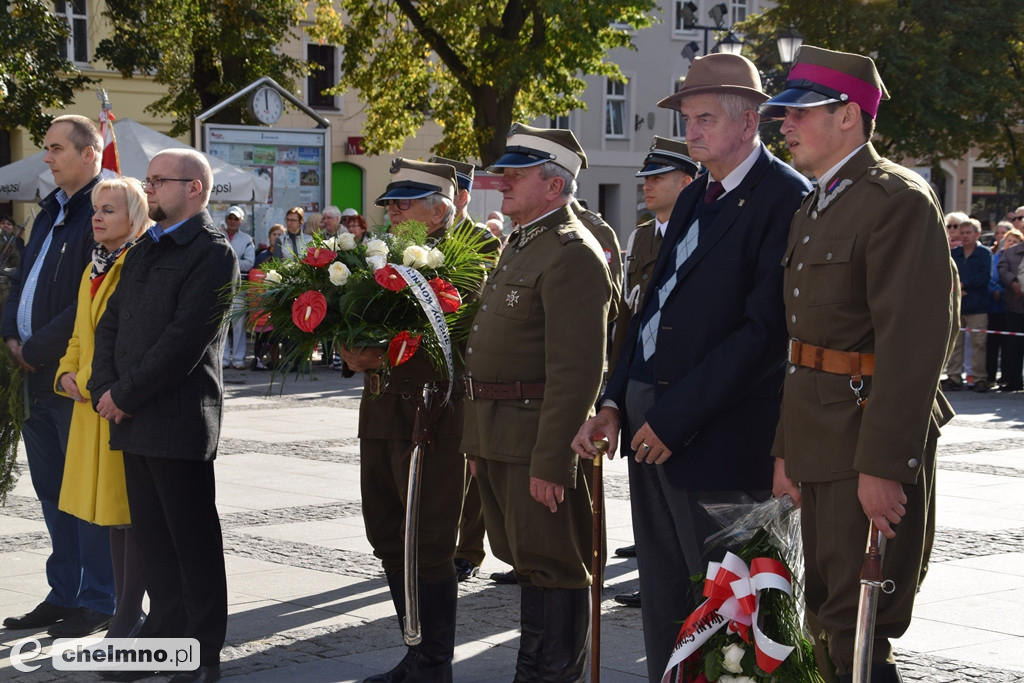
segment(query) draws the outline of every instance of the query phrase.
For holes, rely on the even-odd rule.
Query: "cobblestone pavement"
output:
[[[380,567],[362,536],[358,487],[358,442],[354,435],[359,390],[354,382],[318,369],[314,379],[288,380],[282,393],[268,393],[264,375],[232,372],[217,473],[231,596],[231,616],[222,669],[224,677],[240,681],[351,681],[391,666],[403,652]],[[1018,625],[1024,598],[1024,402],[1019,396],[953,396],[960,416],[945,430],[939,452],[939,526],[929,575],[910,634],[895,645],[905,680],[927,682],[981,681],[999,683],[1024,680],[1024,630]],[[460,584],[458,639],[456,681],[507,681],[514,666],[518,619],[518,589],[479,578]],[[40,577],[49,541],[26,475],[0,514],[0,605],[7,615],[33,607],[44,587]],[[639,611],[618,606],[611,597],[636,589],[636,560],[610,560],[602,610],[604,653],[602,675],[607,682],[645,680]],[[616,469],[612,461],[605,474],[606,506],[619,525],[609,529],[609,547],[630,543],[626,468]],[[33,681],[97,680],[94,674],[55,673],[47,663],[33,674],[20,674],[10,667],[9,648],[25,634],[0,630],[0,678]],[[985,486],[1001,492],[1001,523],[980,523],[977,505],[962,502],[971,490]],[[980,571],[976,584],[992,581],[990,589],[963,587],[974,598],[963,606],[959,577]],[[946,623],[967,608],[978,615],[962,632]],[[506,568],[489,556],[481,576]]]

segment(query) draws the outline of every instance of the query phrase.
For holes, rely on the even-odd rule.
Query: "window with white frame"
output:
[[[672,124],[671,137],[678,139],[685,140],[686,134],[686,124],[678,110],[674,108],[672,116]],[[683,75],[674,75],[672,83],[672,91],[677,93],[683,84]]]
[[[307,61],[313,68],[307,78],[307,102],[312,107],[318,109],[339,110],[337,95],[324,94],[324,90],[334,87],[338,82],[338,48],[332,45],[321,45],[310,42],[307,46]]]
[[[628,82],[622,81],[616,81],[609,78],[606,82],[605,109],[605,138],[626,138],[628,133],[627,126],[627,90]]]
[[[694,29],[685,27],[684,14],[684,6],[688,0],[676,0],[672,5],[672,12],[673,16],[672,21],[673,33],[680,34],[694,34]]]
[[[66,44],[59,50],[62,57],[76,63],[89,63],[87,0],[54,0],[55,14],[65,20],[69,28],[69,33]]]
[[[564,115],[554,116],[549,116],[549,123],[548,128],[553,129],[563,129],[567,130],[571,129],[570,122],[570,118],[568,114]]]
[[[748,12],[748,0],[731,0],[730,2],[731,16],[732,24],[743,21],[746,19]]]

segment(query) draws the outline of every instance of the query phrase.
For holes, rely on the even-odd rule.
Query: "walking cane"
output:
[[[423,386],[423,402],[417,409],[413,432],[413,448],[410,459],[405,522],[405,544],[404,548],[405,566],[405,600],[406,614],[403,626],[403,639],[408,646],[419,645],[422,640],[418,595],[418,528],[420,493],[422,474],[420,461],[427,433],[424,429],[430,408],[433,384],[429,383]]]
[[[890,594],[896,589],[893,580],[882,580],[882,560],[885,548],[886,538],[871,521],[867,542],[865,557],[860,576],[861,585],[854,645],[854,654],[852,678],[853,683],[870,683],[874,633],[879,591]]]
[[[593,460],[592,508],[593,512],[593,554],[591,568],[592,577],[591,598],[592,623],[591,628],[591,683],[600,683],[601,610],[603,581],[602,551],[603,541],[603,458],[609,447],[609,439],[603,434],[597,431],[593,436],[591,443],[598,453]]]

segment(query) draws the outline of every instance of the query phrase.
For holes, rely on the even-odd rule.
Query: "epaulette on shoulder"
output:
[[[584,239],[583,235],[578,231],[577,227],[569,224],[564,224],[555,229],[560,240],[563,245],[568,244],[574,241],[580,241]]]
[[[878,163],[871,167],[868,172],[868,181],[880,186],[890,195],[912,187],[920,189],[924,182],[923,178],[911,170],[885,159],[880,159]]]

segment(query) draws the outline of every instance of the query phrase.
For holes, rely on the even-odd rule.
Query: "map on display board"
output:
[[[330,143],[327,129],[289,129],[213,124],[205,124],[206,152],[216,157],[270,179],[271,189],[267,204],[246,205],[247,219],[245,223],[258,243],[265,240],[271,225],[284,222],[285,213],[290,207],[301,206],[306,212],[321,211],[325,206],[330,164],[325,157]],[[211,205],[210,210],[216,223],[220,223],[228,207]]]

